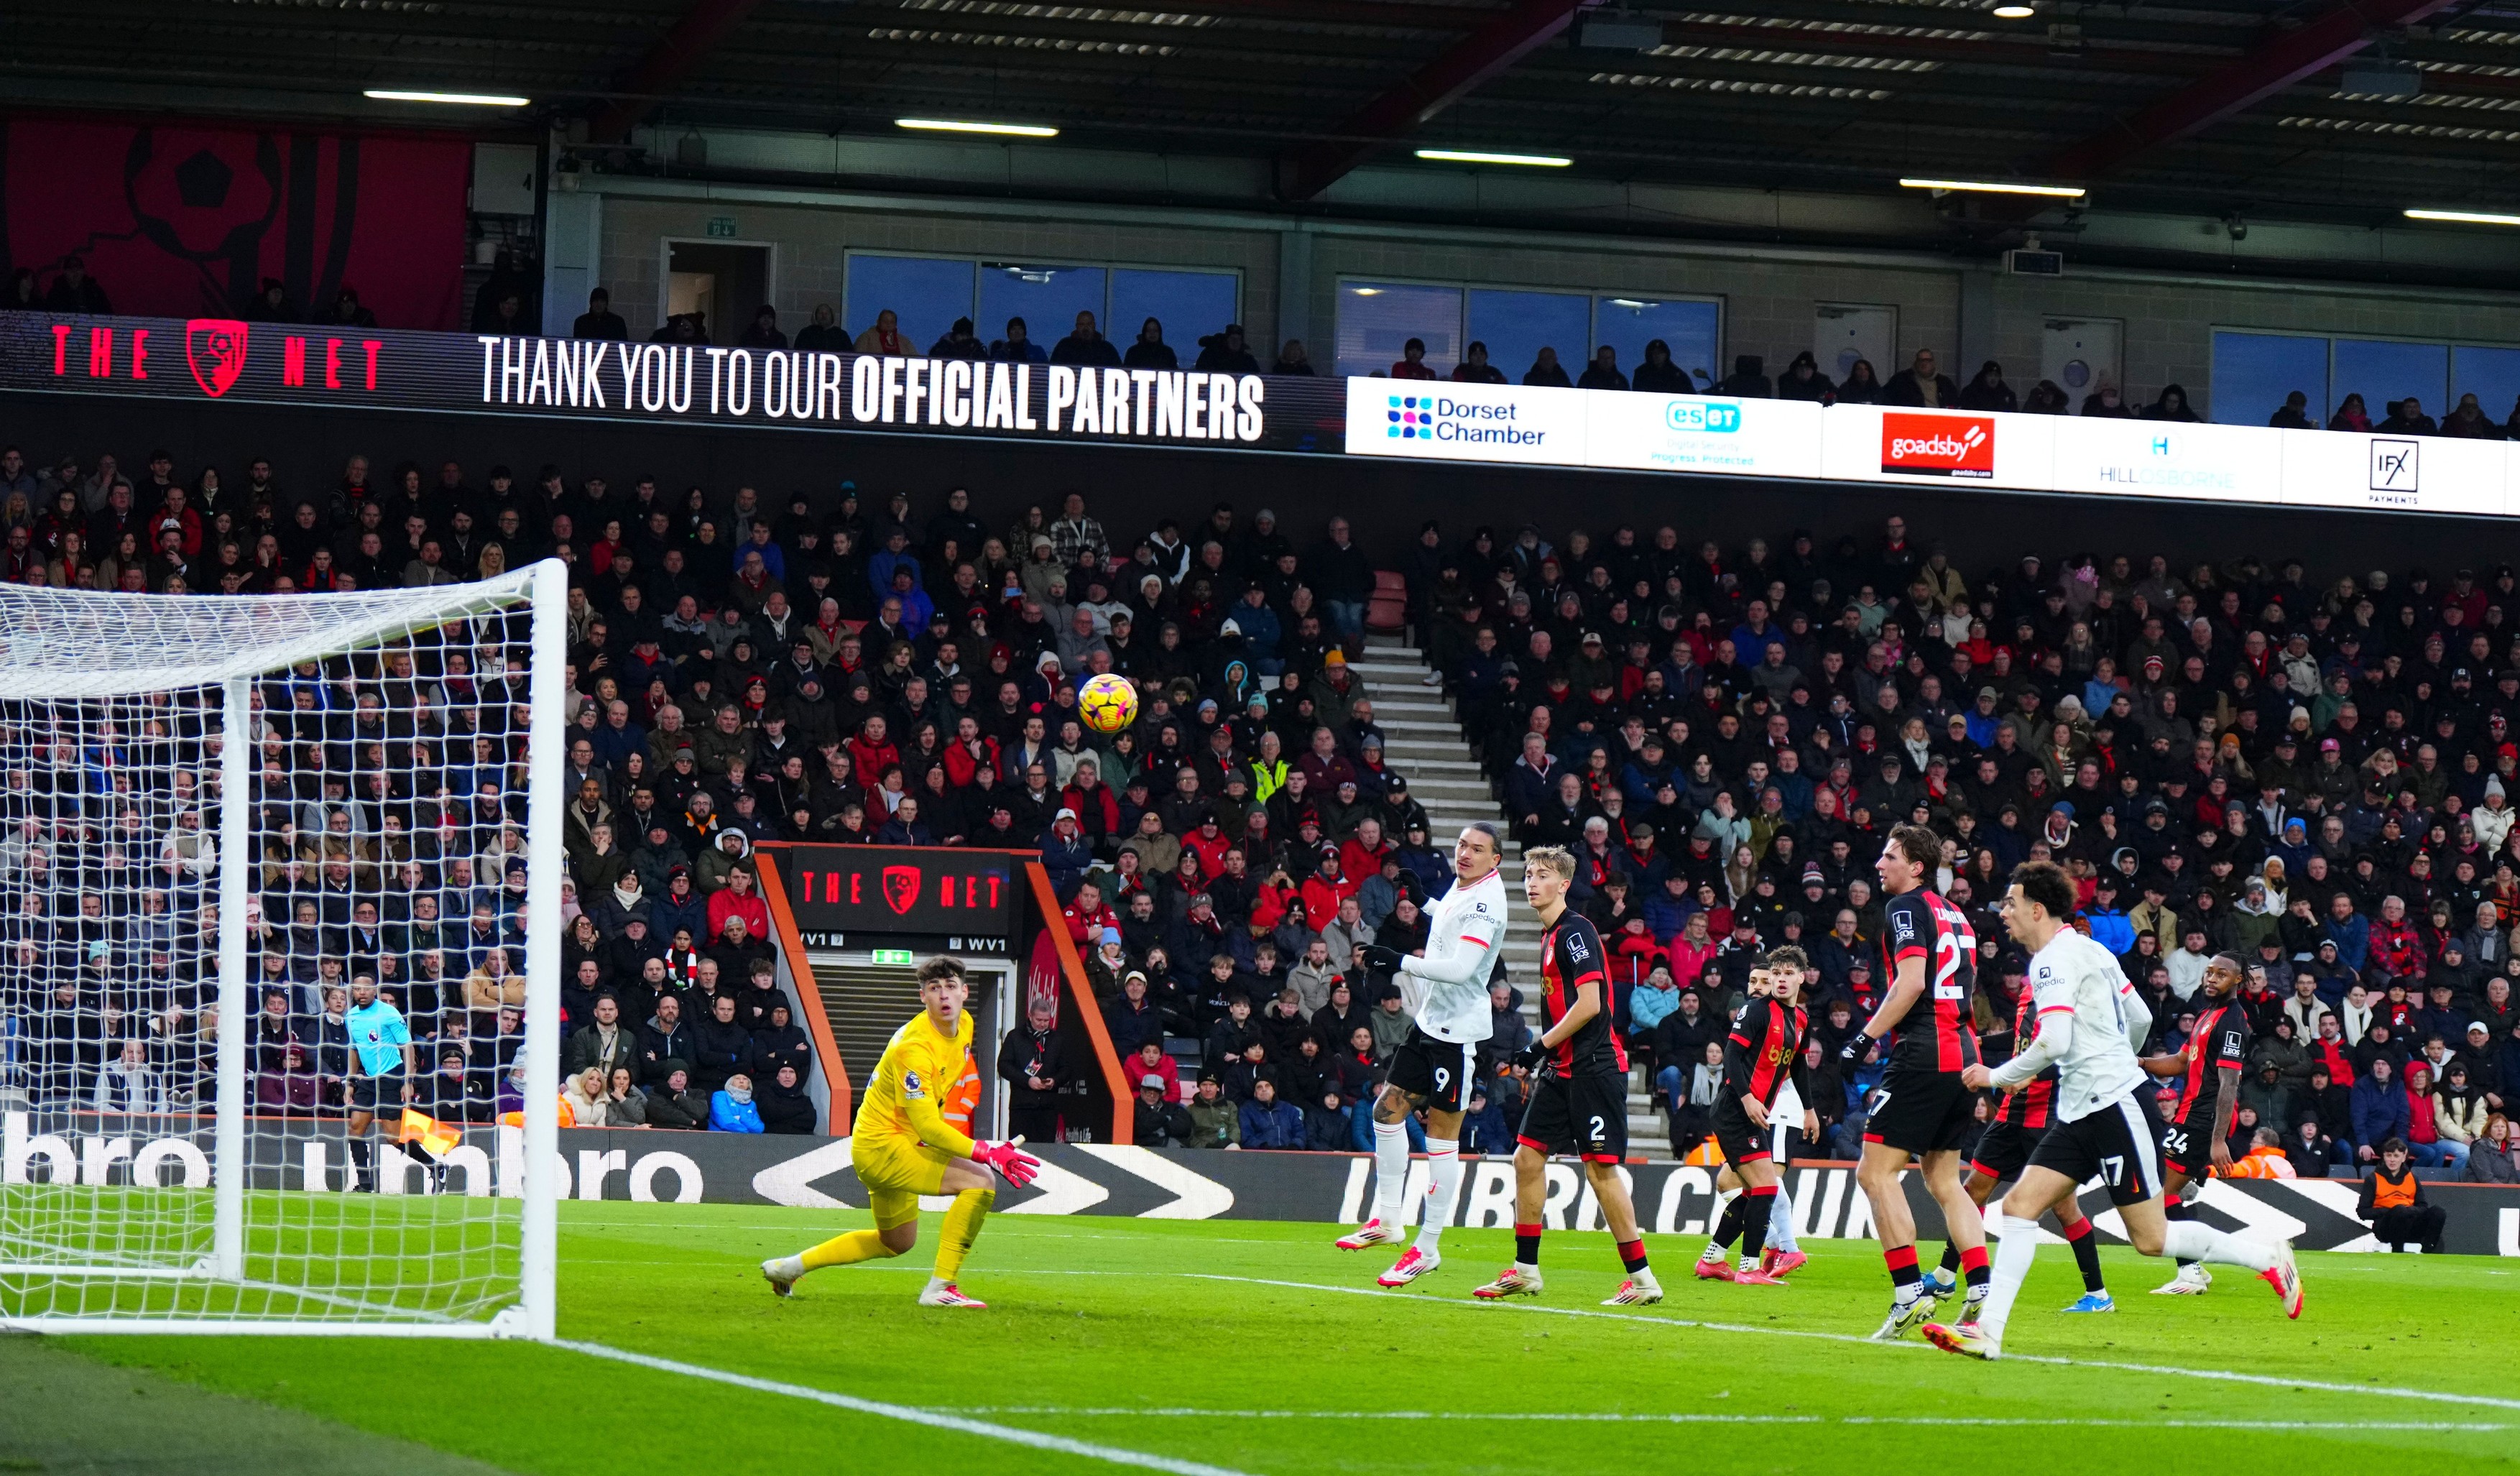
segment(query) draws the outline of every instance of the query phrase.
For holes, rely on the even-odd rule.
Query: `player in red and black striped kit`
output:
[[[2208,962],[2200,985],[2201,1005],[2192,1034],[2179,1052],[2141,1060],[2147,1073],[2181,1080],[2181,1096],[2173,1123],[2162,1132],[2163,1167],[2167,1193],[2165,1217],[2173,1222],[2194,1219],[2194,1195],[2187,1186],[2231,1167],[2228,1138],[2235,1127],[2241,1082],[2252,1047],[2253,1031],[2237,995],[2247,973],[2236,956],[2219,953]],[[2197,1295],[2207,1291],[2212,1278],[2201,1263],[2181,1259],[2174,1278],[2154,1291],[2166,1295]]]
[[[2002,1097],[1995,1119],[1979,1141],[1963,1186],[1973,1203],[1983,1207],[1999,1185],[2016,1181],[2051,1123],[2058,1069],[2052,1065],[2019,1090]],[[2056,1210],[2059,1229],[2072,1249],[2087,1288],[2083,1297],[2063,1310],[2072,1314],[2115,1311],[2102,1275],[2097,1246],[2091,1222],[2069,1199]],[[1957,1242],[1948,1243],[1936,1275],[1926,1277],[1927,1294],[1946,1298],[1958,1289],[1962,1254]],[[2025,979],[2017,997],[2012,1036],[2016,1049],[2036,1036],[2035,998]],[[1980,996],[1980,1020],[1990,1028],[1997,1017]]]
[[[1890,984],[1882,1005],[1840,1051],[1850,1073],[1884,1037],[1892,1038],[1888,1067],[1871,1098],[1858,1179],[1865,1190],[1894,1286],[1894,1304],[1874,1339],[1893,1340],[1931,1317],[1936,1299],[1925,1291],[1916,1262],[1913,1220],[1901,1182],[1912,1154],[1919,1160],[1920,1181],[1941,1208],[1960,1252],[1960,1264],[1972,1303],[1988,1292],[1988,1265],[1981,1215],[1962,1187],[1958,1149],[1973,1123],[1975,1094],[1961,1084],[1961,1071],[1980,1062],[1972,1019],[1976,940],[1965,916],[1926,886],[1941,862],[1942,840],[1930,827],[1908,823],[1894,827],[1875,866],[1888,895],[1883,938]]]
[[[1725,1210],[1710,1245],[1696,1272],[1701,1279],[1731,1279],[1737,1284],[1783,1285],[1784,1281],[1764,1268],[1762,1255],[1781,1177],[1773,1157],[1769,1112],[1784,1084],[1791,1081],[1798,1100],[1811,1100],[1811,1086],[1800,1047],[1810,1024],[1800,997],[1808,962],[1802,950],[1789,945],[1771,952],[1751,976],[1749,997],[1735,1014],[1724,1044],[1725,1085],[1710,1114],[1715,1138],[1731,1174],[1741,1182],[1742,1191]],[[1738,1268],[1726,1275],[1720,1256],[1737,1233],[1742,1238]],[[1802,1127],[1807,1137],[1817,1137],[1817,1114],[1806,1105]]]
[[[1627,1272],[1627,1279],[1603,1305],[1644,1305],[1661,1301],[1662,1292],[1649,1267],[1630,1196],[1618,1174],[1627,1146],[1628,1058],[1614,1023],[1614,1008],[1601,942],[1591,920],[1565,905],[1579,862],[1562,847],[1532,847],[1523,853],[1525,894],[1544,926],[1541,972],[1544,1032],[1512,1061],[1535,1076],[1516,1147],[1516,1259],[1496,1280],[1472,1291],[1481,1300],[1537,1294],[1543,1289],[1538,1261],[1549,1154],[1578,1154]]]

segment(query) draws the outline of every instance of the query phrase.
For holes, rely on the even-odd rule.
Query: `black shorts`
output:
[[[2071,1122],[2059,1121],[2048,1129],[2031,1156],[2030,1165],[2057,1172],[2078,1186],[2097,1178],[2115,1206],[2122,1207],[2154,1198],[2162,1191],[2163,1184],[2155,1137],[2157,1127],[2131,1094]]]
[[[360,1075],[351,1077],[348,1083],[348,1104],[351,1110],[375,1114],[397,1113],[403,1108],[402,1092],[407,1079],[404,1073],[398,1070],[379,1076]]]
[[[1916,1154],[1958,1149],[1974,1125],[1975,1093],[1962,1086],[1959,1074],[1892,1065],[1871,1098],[1864,1141],[1883,1144]]]
[[[2212,1172],[2211,1148],[2213,1138],[2210,1122],[2182,1120],[2167,1126],[2161,1132],[2162,1162],[2165,1171],[2176,1171],[2189,1183],[2198,1183],[2210,1177]]]
[[[1625,1159],[1627,1144],[1627,1079],[1621,1074],[1596,1072],[1571,1077],[1544,1076],[1534,1085],[1518,1133],[1518,1142],[1546,1154],[1578,1154],[1585,1162],[1617,1163]]]
[[[1973,1153],[1970,1169],[2000,1183],[2016,1181],[2031,1159],[2048,1128],[2029,1128],[1999,1120],[1989,1126]]]
[[[1709,1110],[1710,1127],[1725,1161],[1737,1170],[1746,1163],[1775,1160],[1775,1120],[1772,1115],[1769,1128],[1758,1128],[1752,1124],[1737,1098],[1728,1095]]]
[[[1431,1109],[1457,1113],[1465,1110],[1471,1081],[1476,1075],[1477,1044],[1447,1042],[1430,1036],[1413,1026],[1391,1059],[1387,1083],[1412,1096],[1424,1098]]]

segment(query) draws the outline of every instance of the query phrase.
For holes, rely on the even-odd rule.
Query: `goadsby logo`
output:
[[[186,350],[189,367],[203,392],[214,399],[223,395],[238,381],[247,361],[249,330],[248,324],[238,320],[195,319],[188,322],[186,332]]]
[[[1431,435],[1432,413],[1431,401],[1415,396],[1389,396],[1387,436],[1404,439],[1425,438]]]
[[[1881,469],[1884,472],[1991,479],[1994,472],[1995,422],[1988,416],[1944,416],[1888,412],[1882,417]]]
[[[1743,413],[1738,405],[1694,399],[1675,399],[1665,407],[1666,427],[1681,432],[1729,434],[1740,430]]]

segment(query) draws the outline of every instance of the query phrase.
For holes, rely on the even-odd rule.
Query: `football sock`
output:
[[[1721,1260],[1739,1234],[1742,1212],[1740,1197],[1735,1197],[1724,1209],[1717,1222],[1705,1253],[1700,1259],[1711,1261]]]
[[[1915,1248],[1912,1245],[1885,1248],[1883,1252],[1885,1263],[1894,1281],[1894,1297],[1903,1304],[1913,1300],[1923,1292]]]
[[[1742,1233],[1740,1265],[1743,1270],[1757,1270],[1765,1242],[1777,1190],[1774,1185],[1749,1186],[1746,1190],[1742,1201],[1747,1207],[1741,1218]]]
[[[347,1149],[351,1170],[351,1185],[353,1189],[372,1187],[376,1183],[374,1142],[363,1137],[352,1137],[347,1141]]]
[[[1410,1161],[1409,1143],[1405,1125],[1376,1122],[1373,1126],[1375,1167],[1376,1171],[1374,1216],[1396,1230],[1405,1225],[1405,1196]]]
[[[1793,1226],[1794,1212],[1791,1198],[1780,1182],[1777,1186],[1767,1238],[1769,1248],[1783,1252],[1798,1251],[1798,1244]]]
[[[1990,1280],[1989,1257],[1985,1245],[1961,1251],[1960,1262],[1968,1295],[1973,1299],[1984,1296]]]
[[[2165,1218],[2172,1223],[2185,1223],[2194,1221],[2195,1213],[2193,1206],[2184,1194],[2168,1196],[2165,1207]],[[2182,1270],[2195,1263],[2194,1258],[2179,1259],[2177,1264]]]
[[[2271,1242],[2233,1237],[2199,1222],[2189,1221],[2166,1226],[2163,1254],[2186,1262],[2195,1261],[2241,1266],[2260,1273],[2272,1269],[2276,1263],[2276,1249]]]
[[[2001,1342],[2005,1322],[2036,1258],[2036,1222],[2003,1213],[1999,1220],[2000,1240],[1994,1258],[1989,1293],[1975,1309],[1974,1321],[1986,1334]]]
[[[805,1272],[890,1256],[894,1254],[883,1243],[880,1233],[871,1229],[842,1233],[805,1250],[797,1258]]]
[[[2071,1222],[2062,1224],[2063,1233],[2071,1248],[2088,1293],[2104,1293],[2106,1288],[2100,1266],[2099,1251],[2090,1219],[2077,1215]]]
[[[1616,1247],[1624,1268],[1632,1276],[1646,1272],[1648,1265],[1648,1258],[1641,1237],[1635,1240],[1617,1242]]]
[[[1536,1270],[1539,1264],[1539,1253],[1544,1226],[1537,1224],[1516,1224],[1514,1228],[1516,1244],[1515,1265]]]
[[[1460,1197],[1463,1173],[1457,1140],[1438,1139],[1430,1136],[1426,1141],[1430,1171],[1431,1188],[1421,1219],[1417,1247],[1429,1255],[1437,1252],[1441,1235],[1456,1211]]]
[[[1944,1274],[1957,1279],[1960,1265],[1960,1252],[1956,1243],[1947,1242],[1939,1264],[1939,1270]]]
[[[950,1283],[957,1278],[961,1267],[995,1202],[996,1190],[988,1188],[974,1188],[958,1192],[946,1215],[934,1268],[934,1276]]]

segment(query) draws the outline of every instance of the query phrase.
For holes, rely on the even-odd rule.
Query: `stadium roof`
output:
[[[598,143],[643,123],[873,135],[905,116],[1055,125],[1064,143],[1271,160],[1281,200],[1310,201],[1351,168],[1427,147],[1566,157],[1569,174],[1622,182],[1896,193],[1901,176],[2087,184],[2112,207],[2319,219],[2393,218],[2406,206],[2520,204],[2520,6],[2449,0],[2182,0],[2178,5],[2026,2],[2027,17],[2000,19],[1993,0],[1664,0],[1614,7],[1591,0],[1171,0],[1148,9],[996,0],[624,0],[605,6],[447,0],[92,0],[0,12],[0,52],[19,102],[379,117],[367,87],[513,94],[582,121]],[[448,110],[447,123],[483,127],[483,110]]]

